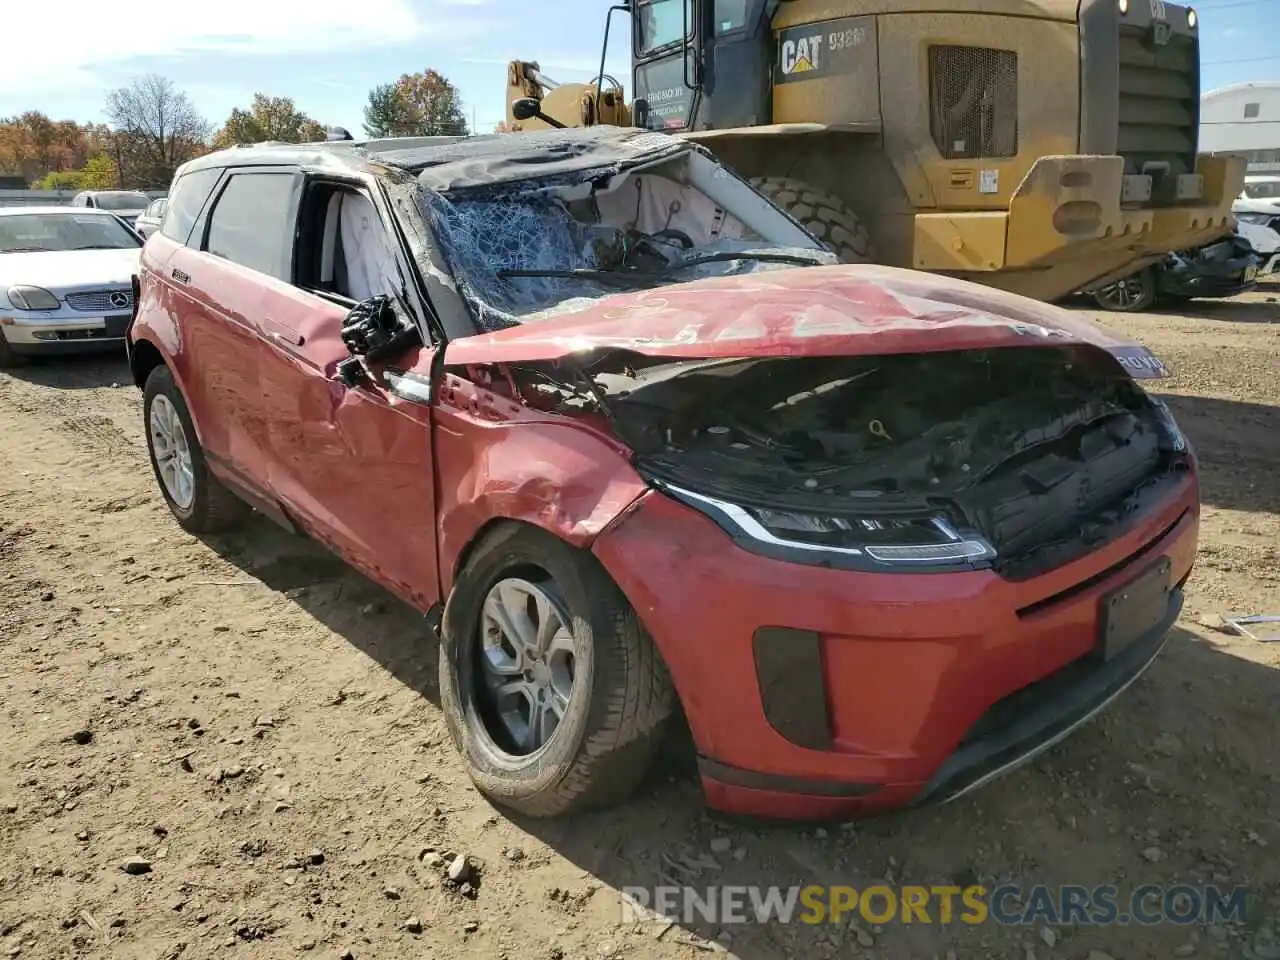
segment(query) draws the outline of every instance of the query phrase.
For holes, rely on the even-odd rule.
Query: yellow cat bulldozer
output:
[[[1198,154],[1200,26],[1196,10],[1158,0],[629,0],[608,9],[599,77],[592,84],[554,84],[534,62],[514,61],[508,66],[508,128],[514,131],[607,123],[663,130],[698,141],[789,211],[848,261],[868,260],[957,276],[1046,300],[1111,283],[1174,251],[1195,247],[1232,231],[1231,203],[1243,186],[1244,160]],[[604,73],[610,24],[617,12],[631,19],[633,103],[627,104],[622,84]]]

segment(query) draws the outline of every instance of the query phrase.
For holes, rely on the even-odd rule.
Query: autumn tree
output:
[[[257,92],[248,111],[234,108],[225,124],[214,137],[214,148],[224,148],[239,143],[253,143],[267,141],[280,141],[293,143],[323,141],[327,135],[324,127],[301,112],[290,98],[268,96]]]
[[[80,168],[87,162],[90,152],[84,129],[73,121],[54,121],[44,114],[36,111],[30,111],[19,116],[0,120],[0,172],[20,174],[27,182],[38,182],[49,174],[71,171]]]
[[[395,136],[430,136],[445,135],[466,136],[468,131],[459,92],[445,77],[435,70],[429,69],[419,73],[404,74],[393,84],[383,84],[371,90],[364,112],[366,133],[372,137]]]
[[[130,186],[167,186],[178,166],[204,151],[209,126],[188,97],[167,78],[152,73],[108,94],[105,112],[111,122],[113,133],[110,149],[121,179]]]

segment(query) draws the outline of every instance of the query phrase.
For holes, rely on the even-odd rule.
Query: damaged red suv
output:
[[[1168,411],[1136,382],[1166,374],[1157,359],[1054,307],[935,275],[837,263],[822,243],[696,144],[643,131],[600,128],[507,136],[241,147],[196,159],[178,171],[162,226],[146,247],[129,347],[159,487],[181,526],[203,534],[238,520],[250,507],[316,540],[429,616],[439,632],[440,689],[449,726],[475,784],[497,803],[544,817],[625,799],[640,782],[671,719],[688,720],[708,803],[723,810],[791,819],[837,816],[956,797],[1028,760],[1098,712],[1153,663],[1178,612],[1195,551],[1199,508],[1193,456]]]

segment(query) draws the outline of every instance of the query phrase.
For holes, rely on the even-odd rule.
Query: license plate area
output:
[[[1103,597],[1100,603],[1098,653],[1104,660],[1110,660],[1159,624],[1168,611],[1171,588],[1171,560],[1165,556],[1152,567],[1130,582]]]

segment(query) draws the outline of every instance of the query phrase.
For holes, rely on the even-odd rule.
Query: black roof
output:
[[[179,172],[230,166],[289,164],[367,171],[382,164],[415,175],[426,190],[445,192],[589,172],[619,170],[693,149],[692,144],[661,133],[634,128],[597,126],[589,127],[463,137],[394,138],[360,141],[339,141],[301,144],[263,143],[230,148],[189,161]]]

